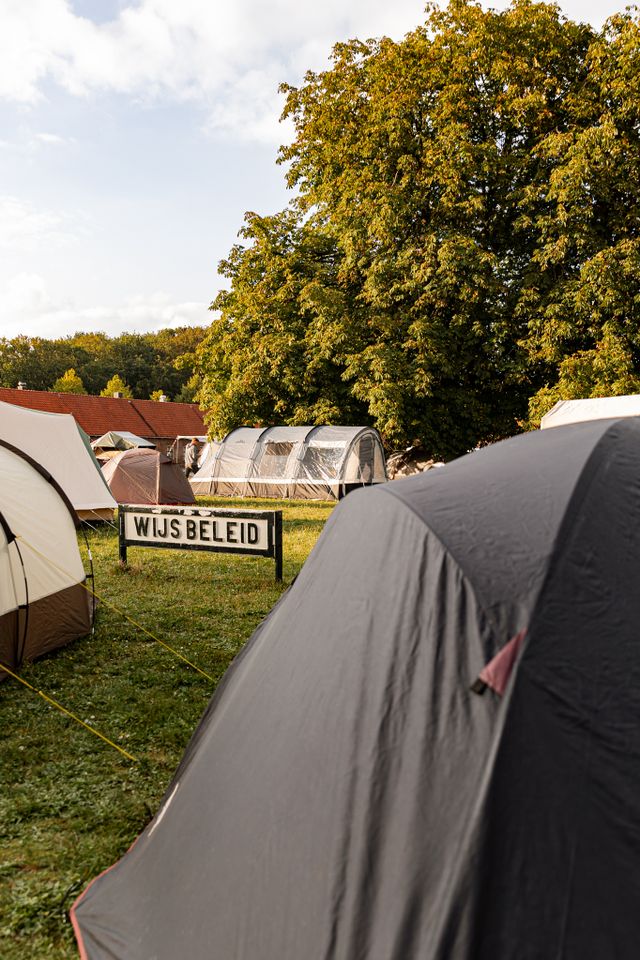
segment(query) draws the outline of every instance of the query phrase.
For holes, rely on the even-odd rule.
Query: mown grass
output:
[[[76,957],[77,953],[67,913],[73,901],[90,880],[121,856],[153,815],[215,685],[184,664],[104,603],[98,613],[95,634],[22,669],[22,676],[137,757],[134,764],[46,704],[40,697],[10,679],[0,685],[0,956],[5,960]],[[130,549],[128,570],[119,568],[116,530],[107,527],[87,533],[95,564],[96,591],[217,680],[302,565],[332,508],[329,504],[262,501],[224,501],[202,498],[203,504],[284,510],[284,585],[275,584],[273,560],[181,551]]]

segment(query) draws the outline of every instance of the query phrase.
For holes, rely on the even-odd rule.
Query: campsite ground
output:
[[[39,696],[10,679],[0,685],[0,955],[5,960],[76,957],[68,913],[69,907],[88,882],[122,855],[156,810],[190,736],[211,695],[214,684],[183,663],[127,620],[125,613],[202,668],[216,683],[259,621],[266,615],[284,588],[274,583],[274,561],[194,552],[131,549],[126,572],[117,563],[117,534],[109,526],[88,533],[96,570],[96,590],[106,600],[99,610],[95,634],[23,669],[22,676],[137,757],[134,764],[46,704]],[[224,500],[224,505],[284,509],[284,586],[298,573],[332,508],[325,503]],[[205,504],[222,503],[203,497]]]

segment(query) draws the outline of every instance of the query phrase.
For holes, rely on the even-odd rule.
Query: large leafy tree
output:
[[[586,60],[585,83],[571,104],[570,119],[565,129],[553,132],[539,148],[551,163],[551,174],[539,194],[543,212],[535,221],[537,282],[529,284],[525,295],[530,318],[526,344],[533,364],[544,367],[546,383],[530,402],[530,425],[534,425],[556,399],[640,392],[640,71],[638,67],[640,28],[637,18],[628,14],[612,18],[591,45]]]
[[[332,69],[307,75],[300,88],[287,87],[286,115],[295,122],[294,142],[280,153],[296,196],[288,210],[274,218],[250,217],[243,239],[222,267],[232,284],[212,305],[221,313],[199,351],[200,397],[211,410],[211,424],[218,433],[240,422],[299,422],[299,418],[346,420],[365,415],[392,442],[422,440],[435,455],[455,455],[484,440],[509,433],[526,410],[527,397],[544,384],[551,368],[535,344],[535,324],[558,279],[540,258],[540,248],[551,241],[554,177],[567,158],[552,145],[589,117],[598,93],[588,86],[595,44],[609,50],[610,39],[563,18],[555,6],[522,0],[501,13],[456,0],[445,10],[429,9],[427,22],[398,44],[386,39],[336,45]]]
[[[347,280],[339,276],[343,258],[333,237],[319,222],[301,220],[293,210],[268,218],[248,213],[242,235],[248,246],[236,245],[219,269],[231,282],[230,289],[220,292],[213,306],[221,312],[197,352],[196,371],[200,381],[198,398],[207,411],[214,432],[223,433],[237,423],[267,424],[278,421],[293,424],[359,419],[366,416],[366,404],[359,401],[343,378],[345,342],[352,317],[359,312]]]

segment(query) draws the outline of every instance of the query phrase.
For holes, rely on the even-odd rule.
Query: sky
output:
[[[290,128],[278,122],[284,101],[277,91],[281,81],[299,85],[307,69],[324,69],[335,41],[386,35],[398,40],[424,20],[424,0],[117,0],[2,0],[0,7],[0,336],[62,337],[76,331],[139,332],[210,321],[209,305],[224,282],[216,268],[235,242],[246,210],[267,214],[283,209],[289,199],[282,168],[276,165],[278,146],[291,136]],[[560,5],[566,16],[600,26],[608,16],[624,7],[624,0],[565,0]]]

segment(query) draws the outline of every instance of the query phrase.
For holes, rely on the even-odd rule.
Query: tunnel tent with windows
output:
[[[386,482],[385,456],[379,435],[374,429],[366,427],[324,426],[277,426],[264,428],[239,428],[233,431],[219,444],[211,444],[208,454],[198,472],[190,481],[195,494],[303,499],[321,499],[338,500],[353,488]]]

